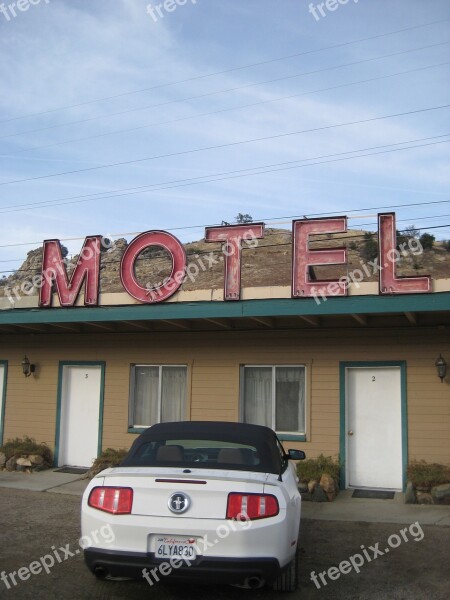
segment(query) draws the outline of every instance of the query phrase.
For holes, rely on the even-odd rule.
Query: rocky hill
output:
[[[266,229],[265,238],[259,241],[256,249],[244,246],[242,254],[242,286],[247,287],[291,285],[292,244],[291,231],[280,229]],[[185,245],[188,261],[188,274],[182,286],[183,290],[223,288],[223,262],[219,258],[223,255],[219,243],[207,243],[202,239]],[[405,255],[398,261],[397,272],[401,275],[430,275],[435,279],[450,278],[450,252],[447,244],[435,241],[434,248],[418,253],[417,244],[413,244],[414,252],[406,248]],[[344,234],[330,234],[313,237],[312,248],[323,247],[348,247],[348,272],[360,269],[376,256],[376,237],[368,243],[364,231],[352,230]],[[136,263],[136,274],[142,285],[157,285],[170,273],[171,263],[169,256],[155,247],[143,252]],[[101,258],[101,279],[100,286],[102,292],[123,292],[119,274],[121,256],[127,246],[127,241],[122,238],[112,242],[111,247],[103,252]],[[6,290],[19,287],[41,271],[42,257],[42,247],[29,252],[21,267],[10,276],[0,280],[0,296],[6,295]],[[346,273],[341,265],[336,267],[317,267],[314,274],[317,279],[338,278]],[[77,261],[77,256],[66,258],[69,275]],[[377,274],[367,276],[367,269],[363,281],[377,281]],[[31,295],[37,295],[38,291],[34,289]]]

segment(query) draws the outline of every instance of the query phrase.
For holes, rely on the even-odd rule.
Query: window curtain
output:
[[[244,372],[244,422],[272,427],[272,367],[245,367]]]
[[[142,426],[148,427],[154,424],[158,421],[158,400],[159,378],[159,368],[146,366],[134,366],[134,408],[132,422],[133,426],[137,427]]]
[[[166,367],[162,366],[162,373],[161,400],[161,422],[180,421],[185,419],[186,383],[187,385],[187,371],[186,367]]]
[[[300,367],[276,367],[276,431],[297,432],[305,433],[305,369]]]

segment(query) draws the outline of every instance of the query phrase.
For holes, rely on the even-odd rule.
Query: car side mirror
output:
[[[288,459],[297,461],[300,460],[305,460],[306,456],[304,451],[300,450],[293,449],[289,449],[287,455]]]

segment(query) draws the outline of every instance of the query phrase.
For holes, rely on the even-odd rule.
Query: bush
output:
[[[364,234],[364,238],[361,250],[361,256],[366,262],[373,261],[378,257],[378,244],[374,237],[373,233],[365,232]]]
[[[414,225],[410,225],[404,230],[403,231],[404,234],[407,239],[416,239],[418,238],[420,234],[420,230],[416,228],[415,227]]]
[[[102,453],[94,462],[87,474],[87,477],[92,478],[99,473],[105,469],[119,466],[125,457],[128,452],[125,448],[117,449],[108,448],[102,452]]]
[[[446,240],[448,241],[444,241],[444,247],[449,253],[450,251],[450,240]]]
[[[333,477],[335,480],[339,480],[340,464],[338,460],[336,460],[330,456],[326,457],[322,454],[315,459],[308,459],[297,464],[297,474],[301,482],[307,482],[311,480],[315,480],[320,481],[321,476],[326,473]]]
[[[235,218],[236,223],[241,224],[253,223],[253,219],[251,215],[250,214],[246,214],[238,213],[238,214]]]
[[[420,236],[419,240],[424,250],[430,250],[433,248],[435,240],[435,236],[431,234],[427,233],[425,233]]]
[[[45,462],[49,466],[53,464],[53,457],[52,452],[48,446],[44,443],[38,444],[33,438],[27,437],[21,438],[9,439],[0,449],[0,452],[4,453],[7,460],[13,457],[19,458],[26,455],[41,455]]]
[[[414,225],[410,225],[410,226],[403,230],[396,230],[396,247],[400,252],[409,244],[410,240],[417,240],[420,235],[420,230],[416,229]]]
[[[430,488],[434,486],[443,484],[450,483],[450,466],[434,463],[427,463],[424,461],[417,461],[409,464],[407,472],[408,478],[415,486]]]
[[[349,247],[351,250],[356,251],[358,248],[358,246],[356,242],[355,241],[351,241],[353,242],[350,242]]]

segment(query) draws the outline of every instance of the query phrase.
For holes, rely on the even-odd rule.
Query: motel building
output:
[[[242,421],[267,425],[275,429],[286,447],[302,449],[309,458],[322,454],[341,458],[342,467],[341,486],[404,490],[407,464],[413,459],[450,465],[450,373],[445,364],[450,361],[450,268],[446,278],[401,273],[394,212],[378,215],[379,268],[361,263],[356,271],[349,263],[350,250],[342,247],[342,239],[349,234],[346,217],[295,220],[281,242],[272,243],[270,231],[261,223],[206,228],[202,252],[192,253],[170,232],[149,230],[132,239],[110,272],[114,284],[107,289],[102,283],[109,252],[102,249],[103,236],[87,236],[71,269],[63,260],[59,240],[45,240],[42,250],[41,270],[24,293],[0,296],[0,444],[11,438],[27,436],[48,444],[54,452],[56,466],[88,467],[104,448],[128,448],[140,432],[159,421],[194,420]],[[142,269],[158,260],[158,252],[168,258],[163,278],[145,282]]]

